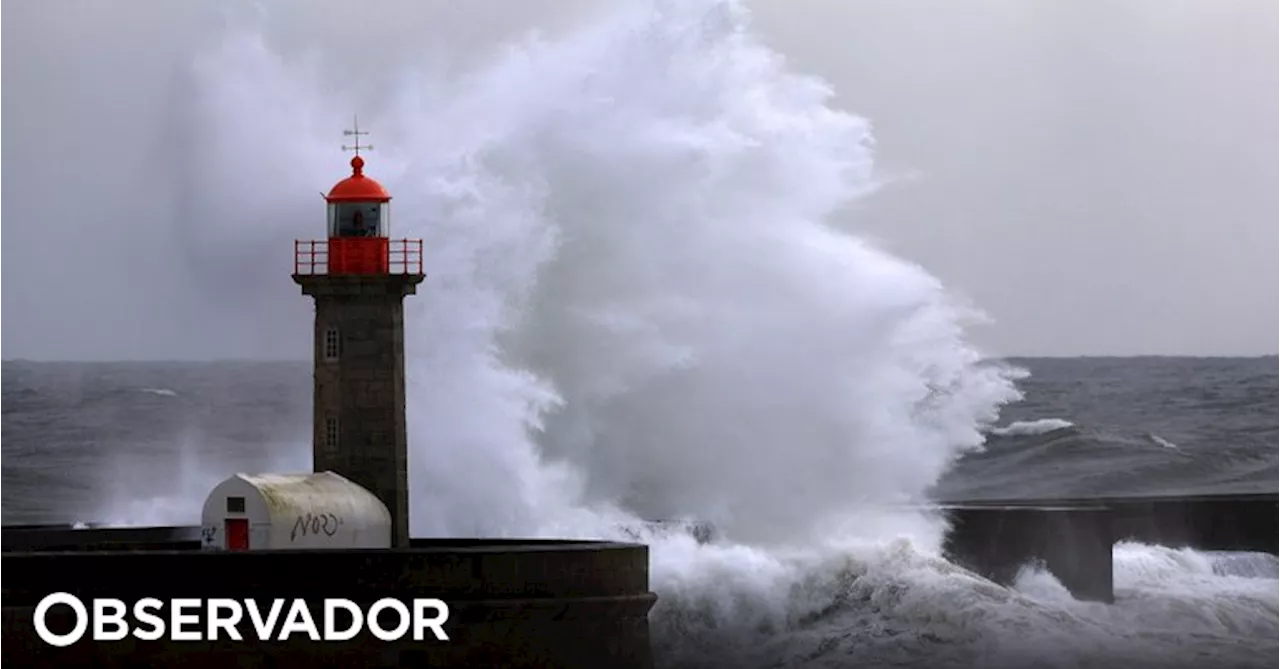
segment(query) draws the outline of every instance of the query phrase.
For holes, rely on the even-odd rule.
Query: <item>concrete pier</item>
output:
[[[21,525],[0,527],[0,545],[5,554],[30,551],[50,552],[55,551],[150,550],[198,550],[200,546],[200,526],[136,527],[89,527],[79,528],[69,525]]]
[[[1110,509],[1104,506],[1012,506],[948,505],[944,508],[951,521],[951,528],[945,544],[945,551],[952,560],[998,583],[1011,584],[1023,566],[1038,564],[1053,573],[1063,585],[1079,599],[1111,603],[1114,599],[1112,549],[1114,542]]]
[[[1116,539],[1171,546],[1187,546],[1209,550],[1246,551],[1278,554],[1278,503],[1276,493],[1271,494],[1144,498],[1112,498],[1105,502],[1112,511],[1113,531]]]
[[[1091,499],[948,501],[938,503],[952,522],[945,549],[951,559],[997,582],[1009,584],[1023,565],[1039,562],[1079,599],[1108,602],[1114,600],[1112,550],[1115,542],[1130,541],[1196,549],[1277,553],[1278,494],[1099,498]]]
[[[199,527],[73,529],[69,526],[3,527],[3,662],[17,666],[224,666],[231,664],[282,667],[365,666],[652,667],[647,614],[657,599],[648,586],[648,548],[642,545],[584,541],[414,540],[404,549],[216,552],[200,551]],[[1051,500],[979,500],[938,503],[952,524],[944,547],[951,559],[997,582],[1009,584],[1025,564],[1040,563],[1079,599],[1106,602],[1114,600],[1112,548],[1122,540],[1206,550],[1277,552],[1278,500],[1274,494]],[[267,643],[185,642],[177,645],[133,640],[98,644],[85,640],[62,650],[45,645],[33,634],[32,613],[39,600],[52,592],[69,592],[83,599],[112,596],[130,604],[142,597],[302,598],[312,601],[339,596],[366,605],[382,597],[437,597],[451,604],[450,642],[388,643],[372,639],[367,633],[338,646],[306,640]],[[691,531],[698,540],[710,540],[713,527],[684,521],[657,523],[672,531]],[[49,623],[58,632],[71,628],[65,607]]]

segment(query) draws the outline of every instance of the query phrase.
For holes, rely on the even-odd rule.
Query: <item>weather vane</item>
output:
[[[353,129],[343,131],[344,136],[354,137],[354,143],[350,146],[343,144],[342,151],[354,151],[357,157],[361,149],[368,150],[373,150],[373,146],[368,144],[362,145],[359,137],[369,135],[368,131],[360,131],[358,124],[358,116],[353,116]]]

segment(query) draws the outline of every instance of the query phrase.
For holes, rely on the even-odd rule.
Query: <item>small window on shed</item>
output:
[[[245,513],[245,497],[226,497],[226,511],[229,513]]]
[[[326,419],[326,446],[331,449],[337,448],[339,440],[339,428],[337,418],[330,417]]]
[[[326,361],[334,361],[338,359],[340,354],[340,336],[337,327],[329,327],[325,332],[323,346],[323,353]]]

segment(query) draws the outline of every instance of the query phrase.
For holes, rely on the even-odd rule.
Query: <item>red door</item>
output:
[[[249,550],[249,529],[248,520],[243,518],[225,519],[226,546],[227,550],[236,551]]]

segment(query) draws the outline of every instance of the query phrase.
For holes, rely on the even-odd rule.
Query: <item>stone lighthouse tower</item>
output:
[[[364,174],[364,160],[360,157],[362,132],[357,127],[344,133],[355,138],[352,146],[351,175],[335,184],[327,196],[327,240],[296,241],[294,280],[315,302],[314,340],[313,471],[333,471],[369,490],[384,503],[391,514],[392,546],[408,546],[408,495],[404,357],[403,301],[423,281],[421,240],[390,239],[390,194],[376,181]]]

